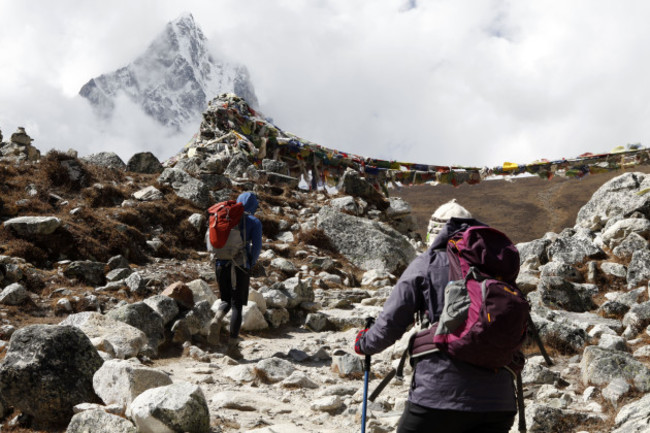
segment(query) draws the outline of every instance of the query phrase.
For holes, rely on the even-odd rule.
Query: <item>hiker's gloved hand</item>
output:
[[[360,330],[356,337],[354,347],[355,352],[359,355],[365,355],[361,349],[361,348],[360,344],[363,337],[368,330],[370,328],[366,328],[361,330]]]

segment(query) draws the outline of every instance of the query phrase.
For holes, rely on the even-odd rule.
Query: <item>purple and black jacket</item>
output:
[[[484,225],[475,219],[451,218],[428,250],[417,257],[403,273],[385,304],[375,323],[362,338],[360,345],[362,351],[368,355],[379,353],[390,346],[402,336],[413,322],[416,313],[430,311],[429,319],[433,324],[439,319],[444,303],[444,290],[448,281],[449,267],[446,251],[447,241],[451,234],[461,229],[465,225]],[[424,356],[417,362],[408,399],[412,403],[429,408],[436,409],[479,412],[492,412],[497,411],[516,412],[516,402],[513,376],[506,369],[490,370],[452,359],[444,353],[439,351]]]

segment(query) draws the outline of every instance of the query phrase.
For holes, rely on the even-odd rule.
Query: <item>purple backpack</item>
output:
[[[416,357],[437,349],[445,351],[452,357],[481,367],[496,368],[507,366],[518,371],[523,365],[519,359],[520,349],[525,340],[530,306],[515,282],[519,269],[520,261],[518,251],[506,235],[488,226],[472,226],[455,234],[448,240],[447,251],[449,262],[449,282],[445,289],[444,307],[439,321],[426,331],[421,331],[415,338],[412,355]]]

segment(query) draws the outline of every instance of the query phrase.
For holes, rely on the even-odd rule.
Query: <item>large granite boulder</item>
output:
[[[71,326],[49,325],[29,325],[13,333],[6,356],[0,365],[0,393],[9,405],[32,417],[36,425],[60,425],[67,424],[73,415],[73,406],[84,402],[100,402],[93,390],[92,377],[104,362],[85,334],[80,330]]]

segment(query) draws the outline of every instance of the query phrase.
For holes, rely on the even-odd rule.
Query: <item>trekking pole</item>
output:
[[[363,393],[362,416],[362,420],[361,433],[365,433],[367,405],[368,389],[369,375],[371,362],[371,358],[370,354],[365,356],[364,371],[364,388]],[[365,324],[366,329],[370,328],[374,322],[374,318],[368,317]]]
[[[534,339],[537,344],[544,359],[547,365],[552,367],[553,363],[544,346],[541,339],[538,331],[529,313],[528,317],[528,321],[529,329]]]

